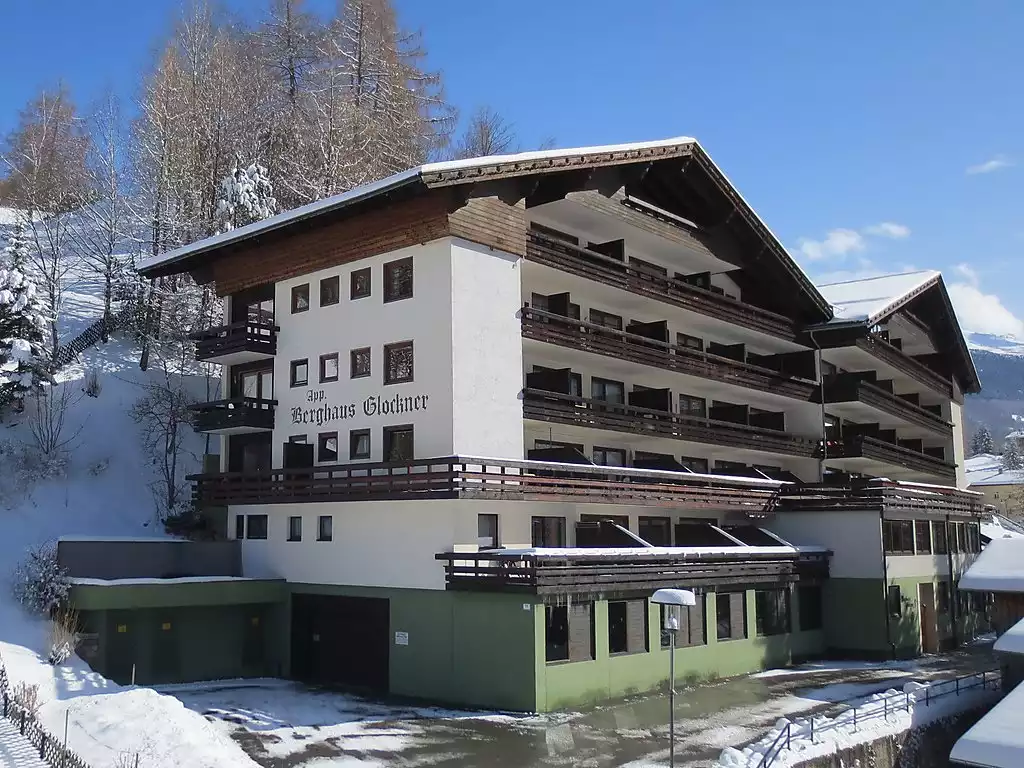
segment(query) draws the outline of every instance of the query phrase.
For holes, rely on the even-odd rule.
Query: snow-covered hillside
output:
[[[977,351],[1001,355],[1024,356],[1024,341],[1011,335],[1001,336],[992,334],[976,333],[964,333],[967,343],[972,352]]]

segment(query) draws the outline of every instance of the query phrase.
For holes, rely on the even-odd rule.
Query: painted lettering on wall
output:
[[[322,389],[308,392],[306,402],[324,402],[324,404],[313,408],[305,408],[298,406],[291,408],[292,424],[310,424],[321,426],[328,422],[353,418],[359,412],[368,417],[397,415],[426,410],[428,406],[428,395],[424,394],[412,396],[397,395],[385,398],[378,395],[371,395],[360,404],[352,403],[333,405],[325,401]]]

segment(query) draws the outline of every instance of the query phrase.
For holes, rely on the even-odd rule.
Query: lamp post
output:
[[[694,606],[696,602],[694,593],[688,590],[676,589],[659,589],[652,595],[651,602],[665,607],[665,615],[663,628],[669,632],[670,640],[670,663],[669,706],[670,710],[669,729],[669,746],[670,768],[674,768],[675,764],[674,757],[675,735],[674,730],[675,696],[674,681],[675,677],[674,668],[675,644],[676,632],[679,628],[681,608],[685,606]]]

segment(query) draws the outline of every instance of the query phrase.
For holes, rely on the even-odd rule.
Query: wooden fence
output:
[[[105,324],[107,333],[132,326],[137,318],[139,304],[134,300],[125,300],[119,310],[112,312],[108,323],[106,318],[100,318],[93,323],[66,345],[58,347],[54,356],[53,367],[54,373],[69,364],[82,352],[100,342],[103,338]]]

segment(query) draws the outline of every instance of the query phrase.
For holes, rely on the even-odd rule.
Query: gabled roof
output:
[[[968,487],[991,485],[1024,485],[1024,470],[1004,470],[1002,466],[1002,456],[994,454],[980,454],[969,458],[965,462],[966,480]]]
[[[142,261],[138,270],[145,276],[152,277],[190,269],[198,256],[281,230],[329,213],[338,213],[355,204],[386,197],[400,190],[416,192],[436,188],[591,168],[650,162],[673,158],[692,158],[707,175],[718,194],[724,196],[763,244],[765,249],[775,255],[787,274],[799,287],[802,298],[822,322],[831,317],[831,309],[806,274],[694,138],[676,137],[662,140],[634,143],[536,151],[423,164],[335,196],[314,202],[261,221],[201,240]]]
[[[962,576],[959,581],[959,589],[969,591],[1024,593],[1024,538],[1000,538],[992,540]]]

